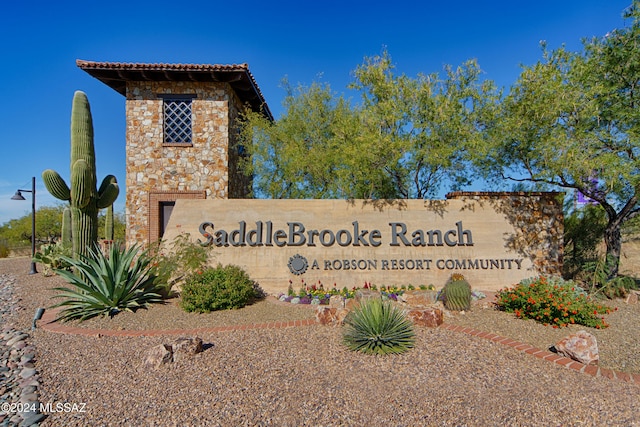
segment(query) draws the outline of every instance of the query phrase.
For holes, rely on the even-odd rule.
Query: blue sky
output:
[[[71,101],[75,90],[86,91],[91,105],[94,123],[98,180],[109,174],[115,174],[123,188],[115,208],[123,211],[125,171],[125,98],[75,66],[76,59],[119,62],[224,64],[247,63],[276,119],[282,112],[281,102],[285,94],[280,84],[285,76],[291,83],[308,85],[315,81],[328,82],[335,92],[342,93],[352,78],[351,73],[364,57],[379,54],[386,46],[399,73],[415,76],[419,73],[441,72],[444,64],[456,66],[469,59],[476,58],[487,77],[506,89],[518,79],[521,64],[531,65],[541,58],[540,41],[545,39],[551,49],[565,44],[570,50],[580,50],[582,38],[603,35],[626,24],[620,15],[632,0],[538,0],[534,2],[506,1],[369,1],[330,0],[321,2],[290,1],[196,2],[139,1],[81,2],[60,0],[56,2],[38,0],[5,3],[0,21],[0,82],[3,99],[0,103],[1,142],[0,171],[0,224],[30,212],[30,203],[9,200],[17,188],[29,189],[32,175],[37,179],[37,206],[55,205],[58,201],[48,194],[39,176],[47,168],[56,169],[68,182],[70,149],[69,134]]]

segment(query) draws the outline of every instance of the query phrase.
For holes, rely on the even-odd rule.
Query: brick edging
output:
[[[55,322],[56,316],[59,310],[46,310],[41,319],[37,327],[50,332],[71,335],[95,336],[100,337],[104,336],[129,337],[155,336],[168,335],[195,334],[220,332],[238,330],[263,329],[271,329],[308,326],[317,324],[316,319],[305,319],[286,321],[280,321],[240,325],[211,327],[188,329],[159,329],[137,330],[120,330],[106,329],[84,328],[68,326],[60,322]]]
[[[640,374],[622,372],[600,367],[596,365],[586,365],[569,358],[547,350],[543,350],[515,340],[495,334],[457,325],[443,324],[440,327],[451,331],[464,333],[468,335],[479,337],[493,342],[511,347],[517,350],[534,356],[540,359],[548,361],[575,371],[596,377],[601,377],[633,383],[640,385]]]
[[[249,324],[241,325],[190,329],[154,330],[119,330],[83,328],[68,326],[54,320],[59,310],[47,310],[43,315],[38,327],[44,330],[55,333],[101,337],[101,336],[132,337],[172,335],[210,333],[239,330],[288,328],[293,327],[310,326],[320,324],[314,319],[307,319]],[[493,342],[511,347],[517,350],[570,369],[595,377],[601,377],[633,383],[640,385],[640,374],[622,372],[600,367],[595,365],[587,365],[557,354],[547,350],[543,350],[515,340],[495,334],[461,326],[443,323],[440,327],[448,330],[482,338]]]

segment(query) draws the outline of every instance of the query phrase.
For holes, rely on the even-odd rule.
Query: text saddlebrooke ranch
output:
[[[342,287],[361,286],[365,281],[381,285],[443,285],[452,273],[463,273],[474,286],[490,290],[513,284],[524,278],[552,271],[559,266],[558,260],[549,257],[561,257],[562,213],[551,193],[483,193],[482,197],[465,197],[434,201],[408,200],[379,201],[357,200],[177,200],[164,236],[167,243],[181,233],[187,233],[202,245],[213,247],[211,263],[233,264],[241,266],[267,291],[285,291],[291,281],[296,286],[303,283]]]

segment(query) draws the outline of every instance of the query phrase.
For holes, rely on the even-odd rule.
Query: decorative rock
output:
[[[36,370],[33,368],[24,368],[20,373],[20,377],[23,377],[21,378],[26,379],[32,377],[36,374]]]
[[[443,322],[443,314],[442,310],[434,308],[427,308],[425,309],[418,309],[410,310],[407,316],[415,325],[421,326],[432,327],[436,327],[440,326]]]
[[[171,345],[161,344],[148,349],[145,355],[144,362],[145,365],[150,366],[157,368],[165,364],[171,363],[173,360],[173,350]]]
[[[44,420],[46,417],[46,415],[38,412],[29,412],[24,414],[24,416],[23,420],[20,425],[21,426],[31,426],[36,425],[40,422]]]
[[[6,342],[6,346],[11,347],[16,343],[23,340],[28,337],[28,335],[23,333],[20,333],[12,338]]]
[[[344,309],[339,309],[336,314],[337,317],[336,320],[335,324],[338,325],[343,325],[346,317],[348,315],[349,311],[350,310]]]
[[[186,356],[190,356],[194,355],[203,351],[203,344],[202,339],[198,337],[192,338],[186,338],[182,337],[175,340],[171,345],[172,350],[173,354],[173,361],[184,359]]]
[[[27,344],[25,341],[21,340],[21,341],[16,342],[12,347],[19,350],[24,348],[28,345]]]
[[[637,304],[638,302],[639,296],[638,298],[638,293],[631,291],[627,297],[625,301],[628,304]]]
[[[323,325],[332,325],[336,326],[342,324],[348,312],[348,310],[342,308],[321,306],[317,308],[316,313],[316,321]]]
[[[329,302],[329,306],[332,307],[344,308],[345,302],[343,297],[339,295],[332,295]]]
[[[368,289],[359,289],[355,294],[355,300],[359,302],[365,301],[374,298],[380,298],[380,294],[374,291],[372,291]]]
[[[403,301],[412,306],[427,306],[436,302],[437,292],[428,290],[410,290],[405,292],[402,296]]]
[[[344,308],[350,311],[351,310],[355,309],[360,303],[358,302],[360,301],[355,298],[350,298],[345,301],[345,303]]]
[[[5,322],[5,315],[9,313],[19,311],[18,303],[19,299],[12,296],[12,284],[16,282],[14,277],[6,274],[0,274],[0,313],[2,330],[0,334],[0,383],[0,401],[4,403],[22,404],[37,407],[39,398],[38,389],[40,385],[38,379],[38,374],[34,364],[35,347],[29,343],[30,337],[26,331],[19,330],[16,326]],[[26,412],[6,413],[0,413],[0,421],[2,425],[28,426],[37,425],[46,416],[38,413]]]
[[[326,325],[330,324],[334,322],[336,316],[337,308],[335,307],[318,307],[316,311],[316,321],[322,325]]]
[[[582,329],[576,333],[564,338],[554,345],[557,354],[570,358],[586,365],[592,364],[594,365],[598,364],[599,358],[599,354],[596,337]]]

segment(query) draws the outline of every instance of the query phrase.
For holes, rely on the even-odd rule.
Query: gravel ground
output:
[[[40,401],[44,403],[76,405],[76,412],[49,412],[42,426],[217,426],[265,425],[286,426],[390,425],[399,426],[541,426],[640,426],[640,389],[638,385],[584,375],[490,341],[442,329],[417,329],[416,348],[402,356],[372,357],[347,351],[340,341],[340,328],[310,326],[284,329],[231,331],[200,335],[207,347],[204,352],[155,370],[142,367],[144,351],[157,344],[170,342],[176,337],[91,337],[55,334],[38,329],[30,335],[36,347],[35,365],[40,375]],[[314,311],[266,302],[253,309],[188,317],[174,307],[166,306],[129,316],[116,316],[112,321],[100,319],[117,329],[157,328],[160,324],[181,325],[192,320],[215,326],[231,322],[250,323],[275,312],[290,319],[311,317]],[[640,306],[620,306],[619,311],[606,317],[612,328],[602,331],[588,330],[597,336],[601,353],[601,366],[638,372]],[[482,303],[464,315],[448,316],[445,321],[497,333],[544,348],[573,330],[557,330],[514,319],[509,315],[482,308]],[[28,332],[35,308],[52,305],[50,290],[60,279],[26,275],[28,260],[0,260],[0,272],[17,276],[14,293],[23,309],[12,313],[8,321]]]

